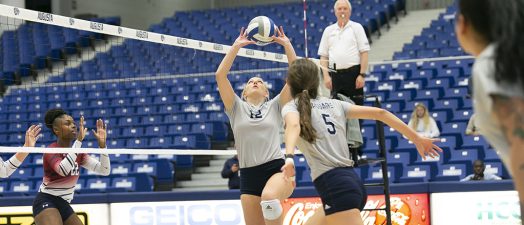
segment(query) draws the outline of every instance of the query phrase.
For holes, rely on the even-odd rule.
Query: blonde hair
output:
[[[428,110],[426,106],[422,103],[417,103],[415,106],[415,108],[412,113],[410,123],[412,129],[417,130],[419,119],[417,115],[417,109],[419,108],[423,108],[424,110],[424,114],[422,118],[424,125],[424,131],[428,130],[429,129],[430,119]]]
[[[255,77],[260,79],[261,80],[264,87],[268,96],[266,97],[266,101],[268,101],[270,96],[269,96],[270,94],[269,89],[267,84],[261,77],[255,76],[253,77],[251,77],[246,83],[246,84],[243,89],[241,95],[241,99],[245,101],[247,101],[247,98],[245,97],[245,93],[247,85],[251,79],[255,78]]]
[[[334,9],[336,10],[336,8],[340,1],[341,2],[345,2],[347,3],[349,7],[349,11],[352,11],[352,6],[350,2],[348,1],[350,0],[337,0],[334,5]]]

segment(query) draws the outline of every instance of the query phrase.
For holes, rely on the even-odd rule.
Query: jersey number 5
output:
[[[330,118],[329,114],[322,114],[322,117],[324,121],[327,126],[327,131],[331,134],[336,134],[336,131],[334,123],[328,120],[329,116]]]

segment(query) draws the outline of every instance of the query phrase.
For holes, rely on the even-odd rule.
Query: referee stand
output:
[[[387,162],[385,142],[384,128],[384,124],[380,121],[376,120],[376,127],[377,135],[379,146],[379,154],[378,158],[368,158],[364,160],[358,158],[358,154],[355,152],[350,152],[351,157],[354,161],[356,163],[356,167],[378,163],[382,164],[381,165],[382,173],[382,182],[378,183],[365,183],[364,186],[369,187],[382,187],[384,192],[385,200],[385,207],[383,208],[364,209],[361,211],[380,211],[385,210],[386,216],[387,225],[392,225],[391,216],[390,192]],[[367,99],[374,98],[373,106],[381,109],[381,105],[379,97],[375,95],[369,95],[367,96],[353,96],[362,98]],[[335,94],[332,96],[340,100],[350,102],[351,104],[355,104],[352,100],[345,96],[340,94]],[[351,135],[348,135],[348,143],[360,138],[362,137],[359,137],[356,138]],[[348,120],[348,127],[356,126],[360,129],[358,122],[355,124]],[[365,161],[362,165],[359,163]]]
[[[384,130],[384,126],[383,122],[376,120],[376,128],[379,147],[379,157],[375,159],[366,159],[370,163],[381,163],[383,182],[379,183],[371,183],[363,184],[367,187],[382,187],[384,192],[385,200],[385,208],[369,209],[364,209],[361,211],[379,211],[386,210],[386,217],[387,225],[392,225],[391,214],[390,192],[389,183],[388,170],[386,152]],[[375,98],[373,105],[374,107],[381,108],[381,105],[379,97],[375,95],[369,95],[364,97],[366,99],[371,98]]]

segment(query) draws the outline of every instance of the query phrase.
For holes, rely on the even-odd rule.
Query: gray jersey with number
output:
[[[311,100],[312,105],[311,120],[313,126],[316,131],[317,139],[312,145],[300,137],[297,144],[299,149],[304,155],[311,170],[311,176],[313,180],[322,174],[334,168],[341,167],[346,167],[353,166],[353,162],[350,158],[349,150],[346,138],[346,113],[351,107],[350,103],[323,97]],[[296,101],[291,101],[285,105],[282,111],[283,118],[289,113],[298,113]]]
[[[280,114],[281,109],[280,104],[280,95],[264,103],[259,107],[252,106],[235,95],[235,101],[231,110],[226,112],[229,118],[235,139],[235,146],[237,150],[240,168],[244,168],[256,166],[277,159],[284,157],[280,144],[282,143],[280,132],[282,125],[282,118]]]

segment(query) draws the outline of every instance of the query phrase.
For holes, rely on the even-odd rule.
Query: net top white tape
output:
[[[0,153],[15,153],[19,152],[30,153],[78,153],[101,154],[131,154],[160,155],[164,154],[177,155],[232,155],[237,154],[237,150],[204,150],[192,149],[188,150],[178,149],[111,149],[89,148],[52,148],[30,147],[0,147]]]
[[[126,149],[118,148],[112,149],[90,148],[53,148],[31,147],[10,147],[0,146],[0,153],[16,153],[20,152],[27,153],[77,153],[100,154],[120,154],[143,155],[233,155],[237,154],[237,150],[215,150],[185,149],[187,150],[181,149]],[[303,154],[296,149],[294,154]],[[283,153],[286,149],[282,149]]]
[[[42,23],[75,29],[82,30],[133,39],[146,41],[181,47],[188,48],[217,53],[226,54],[232,46],[179,37],[163,34],[106,24],[84,20],[53,14],[35,11],[6,5],[0,4],[0,15],[17,19]],[[243,57],[287,63],[287,57],[283,54],[262,51],[249,49],[241,49],[238,54]]]

